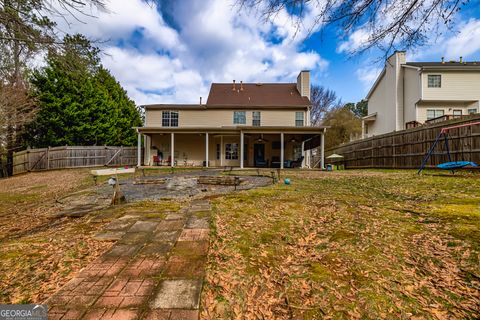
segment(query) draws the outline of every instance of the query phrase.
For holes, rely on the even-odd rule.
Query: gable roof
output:
[[[451,61],[446,61],[444,62],[407,62],[406,65],[418,67],[447,67],[452,66],[456,67],[471,66],[476,66],[480,67],[480,62],[473,61],[471,62],[463,62],[455,61],[449,62]]]
[[[235,84],[235,91],[232,83],[212,83],[206,105],[207,107],[214,106],[242,106],[287,107],[310,106],[312,102],[306,97],[302,97],[298,91],[296,83],[251,83]]]

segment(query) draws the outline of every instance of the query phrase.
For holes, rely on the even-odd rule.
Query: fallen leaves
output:
[[[478,247],[461,239],[454,238],[445,230],[449,225],[430,213],[431,207],[418,208],[417,201],[437,201],[448,194],[448,186],[443,186],[434,178],[428,178],[421,184],[409,184],[409,172],[390,174],[378,172],[362,174],[356,171],[335,175],[301,171],[294,178],[296,189],[279,185],[263,189],[238,193],[215,200],[215,223],[217,235],[212,244],[202,302],[201,319],[314,319],[345,318],[459,319],[480,317],[480,281],[463,270],[467,270],[474,275],[479,273]],[[434,196],[424,196],[425,189],[429,189]],[[478,191],[479,180],[463,182],[474,183]]]

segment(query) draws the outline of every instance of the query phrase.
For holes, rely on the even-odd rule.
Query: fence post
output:
[[[46,153],[47,151],[46,158],[47,156],[46,161],[46,169],[49,170],[50,166],[50,161],[49,152],[50,148],[48,145],[47,149]]]

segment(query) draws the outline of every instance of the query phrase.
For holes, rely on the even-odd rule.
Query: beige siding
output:
[[[422,80],[423,88],[423,100],[480,100],[480,72],[476,71],[441,71],[437,72],[428,70],[422,74],[423,82]],[[428,75],[441,75],[441,88],[428,88]]]
[[[428,103],[424,102],[419,104],[417,110],[417,121],[423,123],[427,120],[427,109],[439,110],[443,110],[445,115],[453,115],[453,110],[462,110],[462,115],[468,115],[468,109],[477,108],[478,113],[478,103],[464,103],[460,102],[456,103],[454,102],[432,103]]]
[[[417,121],[416,108],[416,104],[421,98],[421,91],[420,76],[419,71],[414,69],[408,68],[403,68],[404,72],[404,121],[407,122],[413,121]]]
[[[396,130],[395,129],[395,106],[393,100],[388,98],[386,84],[386,77],[384,76],[380,81],[375,90],[370,97],[368,103],[368,114],[378,113],[375,122],[368,122],[368,136],[376,135]]]
[[[235,109],[230,110],[179,110],[179,127],[212,127],[233,126],[233,114]],[[261,126],[295,126],[295,110],[260,110],[261,114]],[[146,115],[146,127],[162,127],[162,110],[147,110]],[[252,112],[257,110],[246,110],[246,126],[252,126]],[[306,121],[306,111],[304,111],[304,121]]]

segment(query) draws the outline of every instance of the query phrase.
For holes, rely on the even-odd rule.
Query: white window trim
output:
[[[242,111],[241,110],[237,111],[233,111],[233,124],[244,125],[246,125],[246,121],[247,119],[246,115],[246,111]],[[235,120],[235,114],[237,113],[243,113],[244,115],[244,122],[242,123],[236,123]]]

